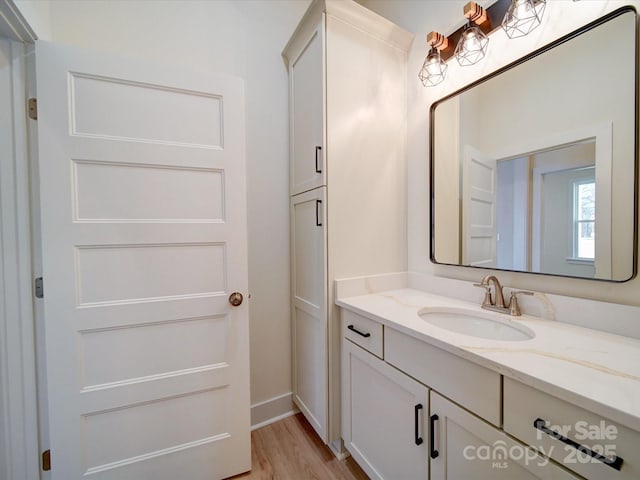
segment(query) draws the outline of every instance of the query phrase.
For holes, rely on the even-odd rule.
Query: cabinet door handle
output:
[[[592,450],[585,446],[578,443],[573,440],[562,435],[546,426],[546,421],[538,417],[533,423],[533,427],[545,433],[555,439],[560,441],[597,460],[614,469],[619,471],[623,463],[623,459],[615,455],[612,457],[606,457]]]
[[[415,443],[416,445],[420,445],[424,442],[422,438],[419,434],[419,412],[423,407],[424,406],[420,403],[414,406],[414,435]]]
[[[323,225],[321,220],[320,209],[320,208],[322,204],[322,200],[316,200],[316,226],[321,226]]]
[[[348,325],[348,329],[363,337],[367,338],[371,336],[371,334],[367,332],[366,333],[361,331],[360,331],[353,326],[355,325]]]
[[[316,173],[322,173],[322,167],[320,166],[321,154],[322,147],[320,146],[316,146],[315,149],[315,169]]]
[[[439,456],[439,452],[435,448],[435,422],[440,419],[437,414],[435,414],[430,416],[430,456],[433,460]]]

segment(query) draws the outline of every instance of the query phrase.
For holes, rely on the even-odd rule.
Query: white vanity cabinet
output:
[[[342,434],[347,449],[358,463],[372,479],[426,479],[428,475],[427,448],[427,424],[429,395],[427,388],[345,338],[342,351],[343,373]]]
[[[342,433],[346,448],[371,478],[378,480],[414,479],[449,480],[473,479],[478,480],[577,480],[581,478],[559,466],[527,445],[516,440],[500,429],[502,414],[502,377],[498,374],[356,313],[342,309]]]
[[[293,399],[323,440],[329,444],[340,439],[340,326],[332,289],[334,278],[406,271],[406,62],[413,35],[351,0],[314,0],[282,53],[289,69],[291,234],[292,254],[292,327]]]
[[[456,480],[463,479],[486,480],[532,480],[536,479],[557,480],[575,480],[579,478],[556,465],[527,446],[512,439],[502,431],[490,425],[432,390],[430,397],[430,426],[433,430],[433,443],[430,447],[430,480]]]
[[[458,403],[467,409],[494,425],[499,426],[501,419],[501,376],[497,373],[463,359],[436,347],[387,327],[385,331],[385,344],[384,355],[387,362]]]

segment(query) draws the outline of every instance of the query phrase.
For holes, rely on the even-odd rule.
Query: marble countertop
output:
[[[419,311],[427,307],[453,307],[488,313],[476,304],[406,288],[336,299],[336,304],[340,306],[502,374],[634,429],[640,431],[640,340],[602,332],[555,321],[545,320],[525,315],[518,317],[495,313],[503,321],[527,327],[535,333],[535,338],[519,341],[504,341],[480,338],[453,332],[430,324],[419,317]]]

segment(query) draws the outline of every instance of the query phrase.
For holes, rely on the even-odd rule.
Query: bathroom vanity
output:
[[[407,281],[388,281],[383,278],[336,281],[336,303],[341,307],[342,337],[342,433],[346,448],[371,478],[378,479],[550,479],[631,480],[640,477],[640,340],[614,335],[528,315],[516,317],[482,310],[479,304],[409,288]],[[585,301],[585,308],[606,309],[607,303]],[[449,326],[436,319],[445,316]],[[545,301],[544,295],[529,302]],[[481,328],[474,330],[473,323],[481,323]]]

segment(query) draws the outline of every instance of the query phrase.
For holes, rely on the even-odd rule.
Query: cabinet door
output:
[[[291,154],[290,177],[290,190],[292,195],[307,191],[325,184],[325,151],[323,138],[324,134],[324,46],[323,27],[319,26],[300,53],[290,64],[289,76],[290,80]]]
[[[426,423],[428,408],[428,389],[424,386],[344,338],[342,357],[342,433],[346,448],[358,463],[372,479],[400,479],[415,480],[428,478]]]
[[[431,460],[431,480],[458,480],[462,479],[487,480],[533,480],[537,479],[554,480],[576,480],[580,478],[567,472],[531,448],[512,439],[497,429],[431,390],[430,428],[433,429],[434,441],[429,453]]]
[[[293,387],[294,401],[323,440],[327,442],[328,375],[326,296],[327,292],[326,267],[326,228],[324,224],[325,213],[325,186],[308,192],[291,197],[291,244],[292,286],[292,345]]]

